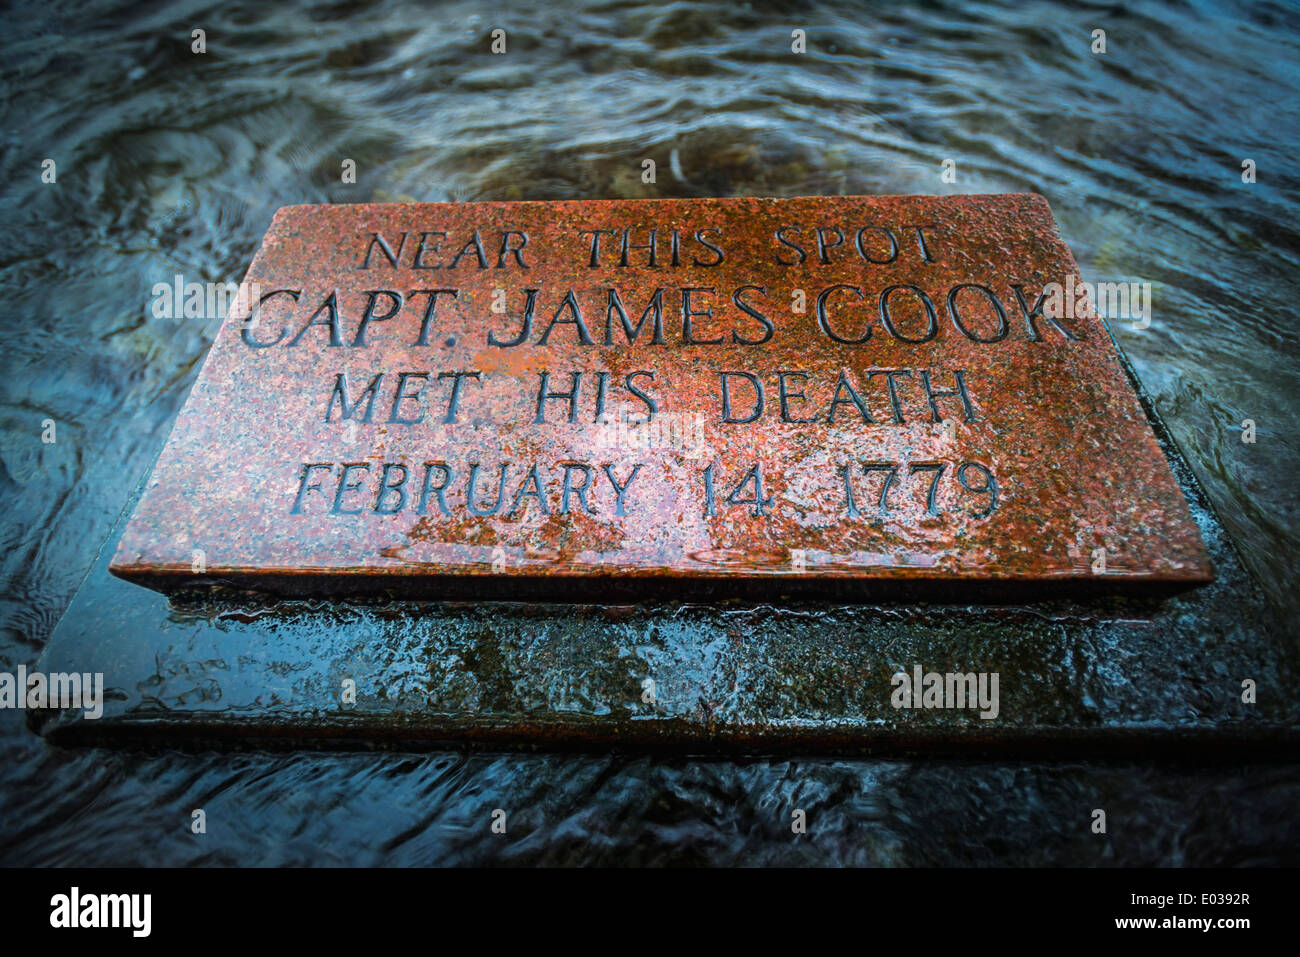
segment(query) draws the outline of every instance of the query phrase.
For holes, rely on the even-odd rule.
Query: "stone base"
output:
[[[121,531],[120,524],[53,635],[39,666],[42,671],[104,672],[108,700],[99,720],[76,712],[29,712],[51,742],[172,746],[641,747],[692,751],[1019,754],[1072,758],[1088,753],[1185,753],[1199,758],[1300,752],[1296,656],[1158,420],[1158,434],[1209,550],[1217,575],[1211,584],[1170,597],[1057,598],[1026,604],[854,604],[786,599],[776,587],[765,601],[645,602],[634,605],[276,600],[253,594],[167,597],[109,575],[107,565]],[[919,665],[923,672],[997,672],[998,716],[982,719],[975,710],[894,708],[891,677]],[[1257,704],[1242,703],[1244,679],[1256,682]],[[355,683],[355,702],[342,702],[347,680]]]

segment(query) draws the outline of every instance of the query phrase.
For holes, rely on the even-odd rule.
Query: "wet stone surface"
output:
[[[1293,650],[1100,319],[1035,313],[1037,294],[1075,274],[1041,197],[995,197],[301,208],[282,210],[248,277],[277,306],[249,325],[227,320],[157,466],[145,476],[41,658],[43,670],[103,673],[103,713],[33,712],[28,717],[51,742],[163,746],[628,747],[764,753],[776,749],[886,754],[1181,755],[1203,759],[1294,753],[1299,740]],[[703,415],[698,431],[636,433],[646,422],[592,422],[601,396],[611,416],[654,404],[657,417]],[[921,343],[926,311],[878,306],[885,289],[918,289],[935,305],[936,335]],[[736,372],[730,419],[756,412],[748,374],[764,384],[764,411],[751,422],[721,423],[719,372]],[[634,343],[609,305],[614,288],[633,326],[661,287],[663,344],[655,344],[653,308]],[[649,596],[623,586],[654,581],[705,585],[703,595]],[[835,470],[845,464],[862,487],[850,517]],[[581,382],[571,423],[567,399],[536,398],[543,372],[551,392]],[[725,305],[745,285],[767,288],[750,313]],[[429,463],[441,463],[450,479],[420,502]],[[744,462],[762,465],[763,484],[736,485]],[[902,370],[895,418],[883,370]],[[843,375],[862,402],[821,390]],[[648,230],[659,229],[656,268],[633,265],[649,257]],[[412,292],[449,288],[432,312]],[[725,252],[717,267],[684,264],[714,257],[697,233]],[[682,313],[683,289],[713,290],[704,298]],[[1015,597],[987,590],[999,581],[1023,586]],[[976,283],[1001,305],[980,312]],[[478,465],[479,499],[461,485]],[[701,473],[713,466],[713,515]],[[835,586],[830,594],[799,590],[808,581]],[[508,461],[504,491],[487,487]]]
[[[290,597],[517,598],[598,602],[666,589],[702,589],[713,600],[828,588],[840,600],[981,598],[1034,600],[1063,591],[1152,595],[1211,582],[1214,563],[1107,329],[1091,310],[1075,265],[1041,196],[997,196],[692,200],[285,207],[276,216],[112,557],[113,574],[160,590],[257,589]]]
[[[1225,761],[1295,754],[1300,743],[1295,652],[1171,444],[1166,453],[1217,571],[1212,583],[1168,596],[1094,596],[1010,604],[936,602],[875,604],[793,599],[778,583],[762,601],[722,600],[558,603],[276,598],[257,592],[159,594],[111,576],[107,566],[122,525],[114,532],[48,645],[39,666],[44,672],[102,672],[106,691],[101,714],[88,717],[76,709],[27,713],[51,743],[170,747],[426,747],[668,749],[698,754],[797,752],[1038,756],[1061,761],[1101,754]],[[920,675],[970,675],[976,692],[965,703],[900,693],[900,673],[913,679]]]

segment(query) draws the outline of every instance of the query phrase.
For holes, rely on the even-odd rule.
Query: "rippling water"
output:
[[[2,357],[0,363],[0,668],[32,665],[182,403],[218,323],[150,319],[150,289],[160,281],[239,281],[275,208],[290,203],[698,196],[1039,191],[1047,196],[1087,279],[1152,282],[1152,327],[1114,330],[1255,574],[1286,621],[1300,613],[1296,401],[1299,391],[1296,144],[1300,142],[1300,12],[1290,5],[1145,4],[1128,13],[1109,3],[1065,7],[939,3],[910,8],[754,3],[541,3],[365,4],[17,3],[0,13]],[[25,730],[18,712],[1,712],[0,861],[12,863],[448,863],[452,862],[1249,863],[1296,861],[1300,768],[1194,768],[1091,764],[1013,765],[806,760],[700,761],[610,756],[194,755],[52,750]],[[1089,841],[1074,820],[1104,800],[1125,811],[1109,842]],[[484,823],[493,807],[517,808],[508,838],[489,834]],[[792,842],[783,808],[809,808],[812,833]],[[208,810],[208,836],[188,833],[189,808]],[[489,53],[491,30],[507,30],[508,54]],[[808,53],[789,52],[793,28],[807,30]],[[1090,52],[1094,28],[1107,30],[1107,54]],[[658,183],[641,183],[642,159],[658,163]],[[192,29],[206,30],[207,53],[191,53]],[[40,443],[43,420],[57,421],[58,442]],[[1242,159],[1255,160],[1258,182],[1241,182]],[[1242,420],[1255,420],[1258,442],[1240,441]],[[344,159],[356,161],[356,184],[339,181]],[[942,160],[956,161],[957,182],[940,181]],[[56,183],[40,181],[45,159],[55,161]]]

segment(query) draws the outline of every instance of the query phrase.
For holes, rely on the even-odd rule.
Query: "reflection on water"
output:
[[[179,408],[218,323],[153,319],[146,308],[155,282],[239,280],[275,208],[287,203],[1036,190],[1047,196],[1087,279],[1153,283],[1153,325],[1142,332],[1118,323],[1116,335],[1281,615],[1300,613],[1295,476],[1300,441],[1289,420],[1300,371],[1291,305],[1300,297],[1294,147],[1299,137],[1300,12],[1284,6],[1144,5],[1139,11],[952,4],[885,10],[730,3],[449,4],[436,10],[400,0],[391,3],[191,6],[92,3],[76,11],[23,2],[1,13],[3,122],[0,275],[5,293],[0,410],[0,668],[32,664]],[[77,863],[614,861],[927,863],[947,861],[1252,863],[1296,858],[1294,809],[1300,778],[1292,768],[1214,771],[1073,765],[1055,767],[846,761],[704,762],[609,756],[162,755],[50,750],[24,730],[20,714],[0,711],[6,786],[0,792],[0,860]],[[1070,822],[1104,800],[1128,813],[1125,839],[1095,844]],[[483,823],[493,807],[517,808],[508,839],[494,838]],[[791,842],[785,808],[809,809],[814,833]],[[182,823],[194,806],[208,809],[209,835],[198,841]],[[507,29],[508,55],[488,53],[493,28]],[[790,53],[790,30],[807,30],[808,53]],[[1106,56],[1090,52],[1092,29],[1107,29]],[[658,183],[641,183],[641,159],[657,160]],[[1255,160],[1259,182],[1241,183],[1242,159]],[[190,52],[194,28],[206,30],[207,53]],[[1256,422],[1257,443],[1240,442],[1242,420]],[[955,160],[957,183],[940,181],[940,163]],[[339,181],[345,159],[357,163],[357,183]],[[57,443],[39,441],[44,420],[57,423]],[[40,181],[45,159],[54,160],[56,183]]]

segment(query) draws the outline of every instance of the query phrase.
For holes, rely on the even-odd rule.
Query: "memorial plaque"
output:
[[[225,584],[287,593],[607,597],[611,589],[637,585],[780,586],[821,583],[875,597],[918,587],[953,596],[970,587],[1156,589],[1192,586],[1212,578],[1207,552],[1124,366],[1041,196],[1013,194],[952,197],[864,197],[283,207],[277,214],[156,465],[110,566],[116,575],[159,589]]]

